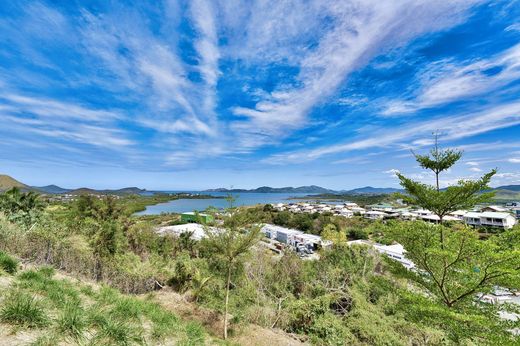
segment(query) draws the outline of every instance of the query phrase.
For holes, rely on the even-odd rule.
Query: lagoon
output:
[[[195,211],[202,211],[211,206],[220,209],[228,207],[228,202],[223,198],[208,199],[179,199],[168,202],[150,206],[135,215],[157,215],[163,213],[179,213]],[[310,195],[306,193],[251,193],[231,193],[236,199],[233,206],[249,206],[259,204],[271,204],[280,203],[297,202],[299,198],[303,198]],[[228,194],[224,192],[213,192],[209,193],[201,192],[216,197],[224,197]],[[202,193],[190,191],[187,193]],[[170,192],[180,192],[178,191],[167,191]]]

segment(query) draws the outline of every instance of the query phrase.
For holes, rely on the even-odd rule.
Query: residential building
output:
[[[479,226],[491,227],[495,227],[507,229],[512,228],[516,224],[516,220],[514,216],[509,213],[503,212],[469,212],[464,215],[464,222],[469,225],[478,227]]]
[[[375,220],[380,220],[384,218],[387,214],[383,212],[379,211],[371,210],[372,211],[368,211],[364,214],[364,218]]]
[[[389,204],[381,203],[377,203],[379,204],[374,204],[366,206],[371,210],[374,211],[389,212],[393,210],[393,206]]]
[[[506,208],[494,205],[490,206],[486,206],[480,209],[480,212],[506,212],[508,211]]]
[[[214,219],[212,215],[202,213],[190,212],[186,212],[181,214],[181,220],[182,222],[193,223],[208,223],[214,221]]]
[[[405,252],[406,252],[404,248],[401,244],[385,245],[377,243],[367,240],[356,240],[347,242],[348,245],[362,245],[371,246],[379,252],[400,263],[408,269],[411,269],[415,267],[414,263],[405,257]]]

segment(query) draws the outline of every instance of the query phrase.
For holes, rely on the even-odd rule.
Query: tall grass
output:
[[[1,251],[0,252],[0,269],[1,269],[7,273],[12,274],[16,273],[16,272],[18,268],[18,261],[5,253]]]
[[[13,290],[4,298],[4,305],[0,311],[0,320],[3,322],[30,328],[39,327],[44,327],[49,323],[49,319],[41,303],[28,293],[20,290]]]
[[[90,322],[96,327],[97,332],[91,341],[94,345],[100,344],[101,345],[121,345],[123,346],[136,344],[141,345],[145,344],[145,340],[143,334],[144,331],[140,325],[129,323],[123,320],[118,319],[106,314],[98,313],[91,315]]]
[[[70,282],[63,280],[53,280],[52,278],[54,271],[52,268],[44,267],[36,271],[32,270],[25,271],[18,276],[19,280],[17,286],[26,289],[30,289],[46,297],[46,300],[51,303],[51,305],[59,307],[65,306],[70,301],[77,302],[80,300],[79,293]]]
[[[83,337],[83,333],[87,326],[87,322],[85,316],[85,311],[81,307],[81,305],[77,302],[68,302],[64,307],[59,316],[56,322],[58,332],[77,341],[81,340]]]

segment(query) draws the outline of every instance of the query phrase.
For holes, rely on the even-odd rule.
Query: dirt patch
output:
[[[8,346],[27,345],[35,342],[42,332],[38,330],[14,329],[12,326],[4,324],[0,324],[0,346]]]
[[[222,334],[222,330],[223,322],[222,317],[219,313],[200,307],[193,303],[188,301],[186,297],[168,288],[166,288],[154,293],[153,300],[165,308],[175,313],[184,319],[200,322],[213,336],[220,338]],[[288,334],[280,330],[264,328],[256,325],[248,325],[236,330],[236,335],[230,338],[231,342],[241,345],[256,346],[286,346],[307,345]]]
[[[309,345],[293,338],[288,334],[280,330],[269,329],[254,325],[248,325],[235,336],[231,340],[241,345],[256,346],[292,346]]]

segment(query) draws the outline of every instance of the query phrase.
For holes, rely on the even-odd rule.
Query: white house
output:
[[[379,252],[400,263],[408,269],[411,269],[415,267],[414,263],[406,258],[405,255],[406,250],[404,248],[401,244],[385,245],[377,243],[372,242],[367,240],[355,240],[347,242],[348,245],[364,245],[371,246]]]
[[[507,212],[507,209],[503,207],[492,205],[490,206],[486,206],[480,209],[481,212]]]
[[[352,212],[356,213],[365,214],[366,210],[364,208],[360,207],[351,207],[349,208]]]
[[[344,209],[339,210],[339,215],[343,216],[344,217],[349,218],[353,217],[354,213],[354,212],[346,208],[342,208]]]
[[[450,213],[449,215],[454,217],[460,220],[463,220],[464,216],[467,212],[466,210],[457,210],[455,211]]]
[[[379,211],[371,210],[372,211],[368,211],[364,214],[364,218],[375,220],[379,220],[384,218],[387,214],[383,212]]]
[[[512,228],[516,224],[516,220],[514,216],[508,213],[502,212],[469,212],[464,215],[464,222],[469,225],[474,226],[482,226],[497,227],[507,229]]]
[[[408,269],[411,269],[415,267],[414,263],[405,257],[405,251],[404,247],[400,244],[387,245],[375,244],[374,246],[379,252],[384,254],[390,258],[399,262]]]
[[[439,223],[440,219],[439,216],[432,214],[428,215],[423,215],[419,218],[425,221],[435,223]],[[447,215],[445,217],[444,215],[443,221],[460,221],[462,220],[458,218],[453,216]]]

